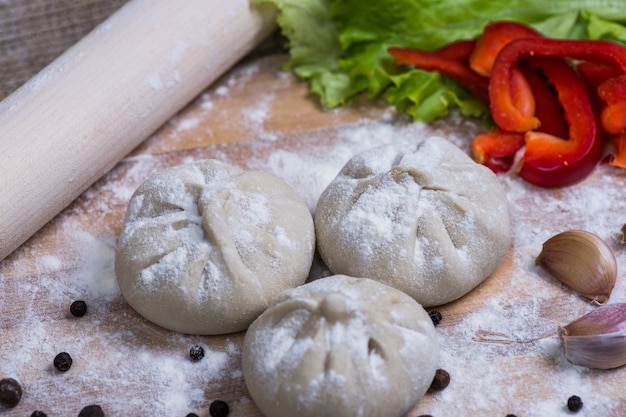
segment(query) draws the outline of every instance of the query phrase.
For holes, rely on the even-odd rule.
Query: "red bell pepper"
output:
[[[520,67],[517,66],[511,69],[509,89],[513,105],[520,113],[523,117],[532,117],[536,111],[536,104],[534,95],[531,87],[526,77]]]
[[[536,131],[526,132],[526,147],[518,174],[529,182],[542,187],[558,187],[572,184],[585,178],[594,168],[602,157],[603,144],[599,126],[586,84],[569,63],[562,59],[551,57],[535,57],[532,61],[533,67],[539,68],[555,89],[562,107],[565,119],[569,126],[569,135],[567,139]]]
[[[525,132],[508,132],[497,128],[486,133],[478,135],[473,139],[471,147],[474,160],[488,167],[497,173],[509,171],[515,161],[515,156],[525,143]],[[565,121],[560,104],[556,95],[545,80],[535,69],[531,68],[526,61],[519,66],[529,85],[536,104],[535,114],[542,124],[537,130],[559,137],[568,137],[568,127]]]
[[[626,169],[626,132],[611,137],[611,141],[617,152],[609,162],[610,165],[624,169]]]
[[[622,73],[618,67],[611,65],[600,64],[592,61],[582,61],[577,64],[576,69],[589,86],[589,88],[595,92],[602,83],[611,78],[620,76]]]
[[[626,47],[610,42],[597,41],[559,40],[547,38],[520,38],[510,42],[499,52],[493,67],[489,84],[489,94],[492,117],[498,126],[505,130],[518,131],[525,131],[532,130],[538,127],[540,123],[536,117],[524,115],[515,105],[510,92],[511,75],[518,67],[518,61],[534,56],[549,56],[582,60],[590,60],[598,63],[616,67],[626,74]]]
[[[563,111],[556,94],[545,79],[539,73],[537,69],[533,68],[526,62],[521,62],[520,68],[530,86],[535,104],[535,116],[540,120],[540,125],[536,130],[563,138],[568,137],[569,129],[563,115]]]
[[[602,109],[600,117],[601,125],[606,132],[613,135],[620,134],[626,131],[626,74],[616,77],[610,78],[601,84],[597,90],[599,97],[606,102],[606,106]]]
[[[470,57],[473,52],[476,45],[476,40],[458,40],[445,45],[442,47],[434,51],[434,53],[443,57],[457,60],[465,62],[468,62]]]
[[[473,159],[477,162],[486,166],[496,173],[506,172],[513,166],[516,153],[525,145],[525,132],[507,132],[499,129],[495,129],[488,132],[477,135],[472,141],[471,148]]]
[[[479,74],[486,77],[490,76],[494,61],[501,50],[510,42],[515,39],[530,37],[540,37],[543,35],[531,27],[521,23],[512,21],[498,21],[487,24],[477,42],[474,50],[469,58],[469,67]]]
[[[435,52],[429,52],[411,48],[391,47],[387,50],[395,59],[397,65],[409,64],[421,69],[431,71],[436,71],[451,78],[470,91],[475,96],[486,103],[488,102],[488,87],[489,83],[488,79],[481,76],[470,69],[467,63],[455,58],[448,57],[443,54]]]

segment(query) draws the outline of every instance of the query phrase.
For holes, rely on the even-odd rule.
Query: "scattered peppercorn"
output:
[[[429,315],[434,325],[436,326],[441,322],[442,318],[442,314],[437,310],[431,310],[430,312],[429,310]]]
[[[432,415],[428,414],[425,414],[417,416],[418,417],[433,417]]]
[[[507,414],[506,417],[518,417],[516,415],[512,414]]]
[[[63,372],[69,370],[72,365],[73,361],[70,355],[66,352],[62,352],[55,356],[53,363],[55,368],[60,371]]]
[[[102,408],[98,405],[90,405],[83,408],[78,415],[78,417],[105,417],[105,414]]]
[[[30,417],[47,417],[47,414],[41,411],[37,410],[33,412]]]
[[[201,360],[204,357],[205,353],[203,346],[195,345],[191,347],[189,354],[192,360],[197,361]]]
[[[188,417],[200,417],[195,413],[189,413],[185,416]]]
[[[449,385],[450,381],[450,376],[448,372],[442,369],[437,369],[436,373],[430,386],[427,392],[435,392],[440,391],[444,389]]]
[[[22,390],[21,386],[18,381],[12,378],[5,378],[0,380],[0,405],[11,408],[16,406],[19,402],[22,396]]]
[[[567,401],[567,408],[571,411],[573,412],[577,412],[583,408],[583,404],[582,400],[579,396],[573,395]]]
[[[72,303],[70,307],[70,311],[73,316],[77,317],[81,317],[85,315],[87,311],[87,306],[85,302],[81,300],[77,300]]]
[[[227,403],[221,400],[216,400],[211,403],[209,410],[209,413],[211,417],[226,417],[229,413],[229,407]]]

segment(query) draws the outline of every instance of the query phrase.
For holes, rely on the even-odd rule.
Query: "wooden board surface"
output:
[[[185,416],[189,411],[207,417],[210,402],[219,398],[231,404],[231,416],[261,416],[247,394],[240,367],[240,350],[243,334],[209,337],[182,335],[152,325],[133,311],[119,293],[113,270],[115,243],[131,193],[152,173],[165,167],[200,158],[217,158],[248,168],[271,170],[294,186],[313,210],[316,197],[352,154],[379,144],[426,135],[442,135],[467,151],[472,136],[483,128],[475,122],[455,115],[431,125],[414,123],[381,103],[360,99],[353,107],[332,111],[323,110],[315,99],[307,96],[306,85],[280,69],[287,56],[273,55],[243,61],[153,135],[29,241],[0,264],[0,377],[18,378],[25,392],[16,409],[0,409],[1,416],[26,416],[38,408],[53,416],[76,416],[83,406],[99,403],[109,416],[147,415],[156,416]],[[526,185],[513,174],[500,176],[511,206],[513,248],[498,270],[475,290],[458,301],[439,307],[444,319],[438,327],[441,343],[441,366],[451,373],[451,386],[439,393],[426,395],[409,415],[413,417],[421,415],[549,416],[570,415],[565,406],[568,395],[580,395],[586,403],[579,415],[622,416],[626,407],[626,370],[597,371],[574,366],[565,360],[555,330],[596,307],[567,289],[532,263],[544,240],[561,231],[578,228],[593,231],[606,240],[616,252],[620,274],[611,302],[626,302],[624,275],[626,261],[620,228],[626,222],[625,173],[603,165],[584,183],[562,190],[542,190]],[[52,367],[53,356],[62,351],[70,352],[75,362],[69,371],[61,374]],[[68,314],[71,301],[84,299],[90,308],[86,317],[76,318]],[[196,343],[206,347],[207,355],[199,363],[188,360],[188,349]]]

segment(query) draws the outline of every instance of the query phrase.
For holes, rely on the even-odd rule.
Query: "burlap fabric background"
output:
[[[7,96],[93,29],[129,0],[0,0],[0,99]],[[259,55],[282,51],[286,40],[277,31],[250,54]]]
[[[128,0],[0,0],[0,99],[7,96],[81,38],[125,3]]]

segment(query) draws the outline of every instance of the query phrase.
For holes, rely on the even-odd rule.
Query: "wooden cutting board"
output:
[[[52,416],[73,416],[88,404],[100,404],[108,416],[184,416],[191,411],[205,417],[212,400],[221,399],[231,406],[230,416],[261,416],[246,392],[240,364],[240,350],[243,334],[209,337],[183,335],[165,330],[146,321],[129,307],[119,293],[113,271],[114,247],[132,191],[152,173],[169,166],[200,158],[217,158],[248,168],[273,170],[300,191],[310,207],[314,207],[316,195],[351,155],[360,150],[403,137],[438,134],[467,149],[472,136],[483,128],[476,122],[454,115],[431,125],[414,123],[383,104],[361,98],[351,107],[330,111],[322,109],[317,100],[308,96],[306,85],[281,69],[288,57],[281,54],[247,59],[238,65],[153,135],[12,255],[0,262],[0,376],[19,379],[25,394],[16,409],[0,409],[1,416],[27,416],[38,408]],[[425,415],[546,416],[570,415],[565,406],[568,395],[580,395],[586,405],[580,415],[622,416],[626,407],[626,370],[599,371],[576,367],[564,359],[555,326],[566,324],[596,307],[569,291],[532,263],[544,240],[556,233],[574,227],[596,232],[609,242],[617,256],[621,276],[610,302],[626,301],[624,273],[626,262],[620,229],[626,219],[625,173],[603,165],[585,183],[562,190],[542,190],[526,185],[513,174],[501,176],[511,204],[513,248],[498,270],[468,296],[440,308],[444,319],[438,327],[441,343],[441,367],[451,372],[451,385],[442,392],[426,395],[409,416]],[[54,356],[65,350],[75,359],[71,369],[63,374],[52,367]],[[78,298],[88,302],[88,315],[78,319],[69,314],[70,303]],[[200,362],[189,360],[189,348],[198,343],[208,352]]]

